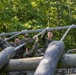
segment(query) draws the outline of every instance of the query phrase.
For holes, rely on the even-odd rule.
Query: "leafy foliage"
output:
[[[39,29],[44,28],[48,26],[51,27],[64,26],[74,24],[76,24],[76,1],[74,0],[0,0],[0,32],[3,33],[1,32],[6,32],[17,31],[25,29]],[[75,34],[76,30],[72,30],[68,36],[66,37],[65,42],[67,47],[65,48],[67,49],[71,48],[75,48],[76,43],[75,45],[76,38]],[[57,31],[53,32],[55,33],[54,38],[55,36],[55,39],[59,40],[65,31],[66,30],[61,30],[63,31]],[[71,46],[72,45],[74,46]]]

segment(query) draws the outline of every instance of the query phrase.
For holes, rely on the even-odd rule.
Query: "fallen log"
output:
[[[42,59],[44,57],[32,57],[34,58],[30,58],[16,59],[10,59],[8,62],[1,70],[2,71],[8,72],[9,71],[24,71],[35,70],[37,67],[39,63]],[[64,54],[58,64],[58,68],[76,68],[76,54]]]

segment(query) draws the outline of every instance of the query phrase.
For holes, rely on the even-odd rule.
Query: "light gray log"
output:
[[[30,58],[16,59],[10,59],[8,63],[2,68],[2,71],[24,71],[35,70],[37,67],[39,63],[42,59],[44,57],[32,57],[34,58]],[[76,54],[64,54],[61,59],[61,60],[58,64],[58,68],[76,68]]]
[[[68,29],[70,27],[68,26],[63,26],[59,27],[54,27],[47,29],[50,30],[57,30]],[[35,30],[28,30],[24,32],[21,33],[23,34],[27,33],[31,33],[40,32],[44,30],[45,29],[39,29]],[[4,33],[0,34],[0,36],[4,36],[13,35],[18,33],[20,32],[10,32],[8,33]],[[75,24],[73,28],[76,28],[76,26]]]
[[[43,57],[32,57],[34,58],[30,58],[16,59],[10,59],[6,65],[2,68],[2,71],[24,71],[31,70],[35,70],[37,66]]]
[[[15,48],[10,46],[4,49],[4,50],[0,52],[0,69],[8,62],[9,58],[15,54],[15,49],[14,51]]]
[[[61,61],[58,63],[58,67],[63,68],[76,68],[76,54],[64,54],[62,57]]]
[[[15,51],[19,49],[25,45],[27,43],[24,43],[16,47],[11,46],[7,47],[3,50],[0,52],[0,70],[8,61],[15,53]]]
[[[60,41],[55,41],[51,43],[50,43],[48,47],[49,48],[47,48],[42,60],[40,62],[36,70],[34,75],[54,75],[55,73],[56,68],[59,60],[60,59],[62,54],[63,54],[64,48],[64,43]]]

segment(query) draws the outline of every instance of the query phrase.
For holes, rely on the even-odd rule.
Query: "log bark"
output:
[[[49,48],[47,48],[42,60],[40,62],[36,70],[34,75],[54,75],[55,73],[55,72],[58,62],[60,59],[64,51],[64,43],[60,41],[55,41],[51,43],[50,43],[48,47]]]
[[[30,58],[16,59],[10,59],[8,62],[1,70],[2,71],[8,72],[9,71],[24,71],[35,70],[37,67],[39,63],[42,59],[44,57],[32,57],[34,58]],[[58,68],[76,68],[76,54],[64,54],[58,64]]]
[[[43,57],[32,57],[34,58],[30,58],[16,59],[10,59],[6,65],[0,70],[2,71],[6,71],[4,72],[8,71],[6,72],[11,71],[22,71],[35,70],[37,66]]]
[[[11,56],[12,57],[15,53],[15,49],[14,51],[15,48],[11,46],[8,47],[4,49],[4,50],[0,52],[0,69],[7,63]]]
[[[76,68],[76,54],[67,54],[67,53],[63,55],[59,63],[58,62],[58,67],[61,68]]]

